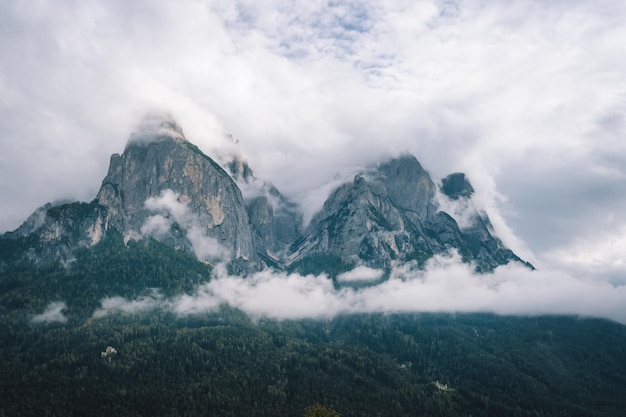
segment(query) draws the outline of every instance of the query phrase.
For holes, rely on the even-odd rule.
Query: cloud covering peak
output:
[[[176,121],[171,113],[164,111],[154,111],[145,115],[134,132],[130,136],[128,143],[143,142],[149,142],[157,140],[163,137],[167,137],[179,142],[184,141],[185,139],[182,128]]]

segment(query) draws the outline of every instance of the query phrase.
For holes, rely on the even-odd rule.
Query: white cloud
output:
[[[93,314],[92,318],[101,318],[111,314],[134,314],[148,311],[159,307],[162,297],[155,289],[150,295],[142,296],[134,300],[130,300],[117,296],[105,298],[101,300],[101,308],[97,309]]]
[[[596,280],[605,280],[621,284],[626,284],[626,226],[622,226],[613,232],[590,236],[586,239],[582,239],[568,247],[546,253],[545,257],[553,263],[575,275],[593,274]]]
[[[157,238],[163,237],[169,230],[172,224],[176,223],[186,232],[186,236],[191,244],[195,254],[199,260],[213,261],[226,259],[230,256],[230,252],[225,248],[214,238],[207,235],[207,231],[197,215],[188,208],[186,203],[180,201],[180,194],[170,189],[167,189],[162,191],[158,197],[152,197],[146,200],[145,205],[147,209],[155,211],[161,211],[162,213],[147,218],[141,228],[141,233],[147,236],[153,236]]]
[[[337,297],[331,280],[325,275],[315,276],[304,276],[266,270],[254,274],[246,278],[228,275],[224,266],[220,265],[215,269],[216,277],[200,288],[194,296],[183,296],[176,300],[172,305],[175,312],[182,315],[212,311],[221,304],[227,304],[233,307],[238,308],[254,317],[268,317],[282,319],[291,319],[332,317],[342,310],[341,300]]]
[[[187,228],[187,236],[192,245],[194,252],[198,259],[203,260],[212,261],[228,259],[231,255],[229,250],[219,244],[217,239],[206,235],[205,230],[198,224],[194,224]]]
[[[63,302],[50,302],[43,313],[39,314],[33,316],[31,320],[34,323],[52,323],[54,322],[63,323],[67,322],[67,317],[63,314],[63,310],[66,308],[66,304]]]
[[[223,304],[239,309],[255,318],[266,317],[277,319],[331,318],[340,314],[383,312],[392,313],[415,312],[486,312],[504,315],[540,315],[551,314],[606,318],[626,324],[626,285],[618,285],[574,275],[558,270],[533,271],[514,263],[497,268],[493,273],[481,275],[474,273],[472,265],[463,264],[458,255],[438,256],[429,261],[424,271],[411,264],[403,264],[393,269],[388,280],[362,288],[345,287],[337,289],[326,275],[309,276],[264,270],[245,278],[229,275],[223,265],[217,265],[212,280],[202,285],[193,295],[184,295],[167,300],[141,298],[133,302],[116,297],[102,301],[103,307],[93,317],[100,317],[112,311],[143,311],[156,305],[179,315],[200,314],[215,311]],[[367,271],[359,267],[346,276],[374,276],[375,269]]]
[[[145,143],[153,141],[162,137],[169,137],[176,141],[181,141],[185,139],[179,125],[177,127],[175,118],[167,112],[162,112],[154,111],[146,114],[130,137],[129,142]]]
[[[167,189],[162,191],[158,197],[151,197],[145,201],[145,206],[147,209],[155,211],[160,210],[164,211],[172,217],[173,221],[184,224],[191,223],[191,219],[189,219],[190,213],[185,203],[179,201],[180,194],[170,189]]]
[[[192,314],[200,314],[215,311],[224,302],[217,297],[215,297],[207,286],[202,286],[193,295],[184,294],[173,300],[166,306],[180,316]]]
[[[163,237],[170,229],[172,225],[171,220],[167,218],[162,215],[157,214],[149,217],[147,219],[141,228],[141,234],[145,236],[153,236],[157,238],[157,239]]]
[[[339,282],[363,282],[376,281],[380,279],[383,275],[384,271],[377,269],[370,268],[366,266],[360,266],[356,267],[350,271],[340,274],[336,277]]]
[[[438,191],[436,193],[436,199],[439,211],[447,212],[457,223],[460,229],[462,230],[469,227],[473,224],[475,219],[478,214],[478,211],[474,205],[472,199],[460,198],[461,199],[452,200],[442,193]]]

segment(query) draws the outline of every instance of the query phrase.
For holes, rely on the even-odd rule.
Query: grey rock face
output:
[[[436,187],[428,173],[422,167],[415,157],[407,154],[380,165],[375,174],[375,180],[381,182],[385,188],[389,197],[397,207],[405,211],[417,221],[423,221],[433,214],[435,210],[434,199]]]
[[[353,182],[340,186],[328,199],[319,213],[314,217],[305,233],[292,248],[290,261],[296,264],[309,257],[330,254],[340,258],[346,264],[359,263],[378,268],[388,269],[398,262],[415,261],[422,264],[434,255],[457,250],[464,260],[475,262],[477,271],[484,272],[511,261],[522,261],[491,234],[491,228],[487,218],[477,215],[470,228],[461,230],[453,217],[442,211],[437,211],[436,196],[436,187],[430,176],[413,156],[406,155],[381,165],[366,176],[356,176]],[[457,198],[465,194],[471,196],[468,190],[473,190],[463,174],[456,174],[455,179],[460,180],[463,187]]]
[[[114,154],[111,158],[109,171],[96,198],[99,204],[107,208],[106,224],[121,231],[126,239],[139,238],[147,233],[177,248],[186,249],[192,248],[200,258],[222,255],[252,261],[256,260],[248,219],[240,190],[228,174],[215,162],[186,140],[181,129],[172,121],[166,120],[155,128],[143,130],[137,138],[131,137],[122,155]]]
[[[503,265],[511,261],[515,261],[523,263],[532,268],[531,265],[523,261],[509,249],[505,247],[499,239],[491,234],[492,227],[489,220],[486,216],[478,216],[475,220],[471,227],[463,230],[463,236],[471,257],[476,262],[478,272],[487,272],[492,270],[498,266]]]
[[[245,272],[259,266],[247,212],[240,189],[228,174],[214,161],[185,139],[182,129],[171,117],[160,115],[149,115],[142,123],[137,131],[130,138],[123,153],[112,155],[108,172],[93,203],[74,203],[55,206],[48,204],[35,211],[19,229],[4,236],[8,238],[28,238],[34,245],[30,258],[41,261],[54,260],[56,255],[70,254],[76,247],[93,246],[112,228],[123,234],[125,240],[152,237],[176,249],[192,252],[202,261],[231,260],[237,272]]]
[[[280,193],[278,189],[270,183],[256,177],[246,161],[240,151],[221,162],[228,169],[232,177],[243,191],[245,205],[250,223],[255,250],[266,266],[281,267],[283,259],[288,248],[301,233],[302,217],[296,204]]]
[[[469,226],[462,229],[461,234],[463,241],[463,246],[464,250],[463,254],[466,259],[474,261],[478,272],[487,272],[491,271],[500,265],[504,265],[510,262],[519,262],[534,270],[534,267],[529,263],[524,261],[504,245],[502,241],[496,236],[488,216],[484,213],[480,213],[476,212]]]
[[[373,267],[388,269],[395,263],[413,260],[422,261],[432,256],[435,244],[423,231],[422,225],[414,223],[410,218],[415,216],[416,211],[409,212],[398,207],[391,198],[385,186],[380,183],[367,181],[361,176],[356,176],[353,183],[343,185],[328,199],[321,213],[314,218],[309,229],[310,236],[299,249],[297,255],[312,253],[330,253],[335,254],[348,261],[361,262]]]
[[[23,256],[37,264],[43,264],[59,260],[66,261],[72,257],[72,252],[79,248],[91,247],[99,242],[106,233],[105,219],[106,215],[106,208],[94,202],[88,203],[73,202],[54,206],[49,203],[39,208],[16,230],[5,234],[2,238],[15,239],[24,239],[30,244]]]
[[[442,192],[451,199],[456,200],[460,198],[470,198],[474,194],[474,190],[470,183],[466,178],[464,173],[454,173],[449,175],[442,180]]]
[[[270,257],[278,262],[288,247],[298,237],[302,220],[295,206],[279,194],[275,188],[271,188],[270,193],[275,194],[269,198],[266,196],[258,196],[246,201],[246,205],[253,233],[256,250],[261,255]]]

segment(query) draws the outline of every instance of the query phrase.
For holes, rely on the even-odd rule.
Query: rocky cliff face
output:
[[[461,229],[453,217],[447,213],[438,209],[436,196],[437,188],[429,175],[412,155],[405,155],[380,165],[375,169],[355,177],[353,182],[342,185],[328,199],[321,210],[313,219],[302,238],[293,245],[289,261],[296,265],[307,258],[330,254],[347,264],[363,264],[375,268],[388,269],[400,262],[415,261],[421,265],[433,255],[457,250],[464,260],[474,262],[477,271],[484,272],[511,261],[521,260],[492,235],[492,229],[486,214],[474,213],[470,226]],[[474,190],[462,174],[456,174],[443,180],[444,193],[448,190],[449,199],[469,199]]]
[[[0,254],[0,271],[9,263],[26,259],[36,264],[43,265],[54,261],[67,262],[73,258],[73,252],[79,248],[90,247],[100,242],[106,232],[105,220],[106,214],[106,208],[94,202],[90,203],[75,202],[56,205],[47,204],[39,208],[15,231],[7,233],[0,238],[16,242],[21,241],[21,253]]]
[[[289,247],[296,238],[301,234],[302,220],[297,204],[280,193],[278,189],[270,183],[255,176],[253,171],[243,156],[237,142],[229,135],[235,146],[233,152],[220,158],[222,165],[226,167],[242,191],[244,198],[244,202],[252,231],[252,236],[256,253],[264,264],[271,267],[282,267],[284,258]]]
[[[126,239],[139,239],[148,235],[180,249],[192,249],[199,258],[210,261],[224,257],[251,262],[257,261],[247,215],[240,190],[230,176],[215,162],[186,140],[179,126],[171,118],[145,124],[130,139],[122,155],[114,154],[111,158],[109,171],[96,198],[97,202],[107,208],[106,224],[122,232]]]
[[[442,192],[449,198],[453,200],[465,199],[469,199],[475,192],[469,181],[463,173],[453,173],[442,179],[442,183],[441,188]]]
[[[35,236],[39,247],[56,248],[36,251],[35,257],[45,261],[52,256],[43,256],[50,251],[51,255],[71,252],[75,248],[95,245],[109,230],[114,229],[121,233],[126,241],[151,237],[177,249],[193,252],[199,259],[212,262],[218,259],[232,259],[237,272],[256,268],[258,261],[253,241],[251,228],[241,192],[231,177],[214,161],[185,139],[182,129],[173,119],[163,115],[148,116],[129,140],[123,153],[112,155],[108,172],[94,201],[90,204],[78,203],[66,204],[55,207],[47,205],[37,210],[20,228],[8,235],[14,238]]]
[[[476,263],[476,269],[480,272],[486,272],[512,261],[522,263],[533,269],[532,265],[522,260],[503,244],[501,240],[496,236],[490,220],[486,213],[477,210],[472,200],[475,191],[463,173],[455,173],[443,178],[441,189],[444,195],[458,205],[462,206],[468,221],[460,229],[463,240],[464,256]]]
[[[28,247],[24,254],[29,259],[43,263],[70,256],[76,248],[93,246],[112,230],[119,232],[126,241],[153,238],[175,249],[187,251],[208,262],[229,260],[233,272],[244,273],[264,267],[293,268],[306,272],[312,258],[317,262],[317,271],[339,270],[329,264],[329,259],[342,265],[339,269],[361,264],[387,270],[399,263],[413,261],[421,266],[434,255],[456,250],[466,262],[473,262],[477,271],[484,272],[511,261],[523,262],[496,238],[487,214],[475,209],[472,201],[474,190],[463,174],[453,174],[443,179],[440,190],[414,156],[406,155],[390,160],[364,172],[332,193],[306,229],[302,231],[302,217],[294,203],[280,193],[272,184],[256,177],[238,149],[234,154],[219,158],[221,166],[187,141],[180,126],[170,117],[160,115],[147,118],[130,138],[123,153],[112,155],[108,172],[95,199],[90,203],[49,204],[40,208],[17,230],[6,234],[2,239],[23,240]],[[446,214],[440,203],[445,200],[450,207],[463,207],[465,220],[457,223],[454,210]]]

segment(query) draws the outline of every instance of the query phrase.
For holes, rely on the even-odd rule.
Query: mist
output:
[[[178,225],[184,230],[196,256],[199,260],[208,261],[222,260],[229,257],[229,251],[220,244],[217,239],[211,237],[206,234],[206,227],[202,222],[197,214],[194,213],[188,208],[187,203],[180,201],[180,194],[176,193],[170,189],[167,189],[162,191],[158,197],[152,197],[145,201],[145,208],[159,213],[147,218],[141,229],[142,236],[153,236],[158,238],[166,234],[174,223]]]
[[[45,323],[64,323],[68,321],[67,317],[63,313],[67,306],[66,306],[65,302],[59,301],[54,302],[50,302],[44,311],[44,312],[32,316],[31,322],[36,324]]]
[[[133,300],[129,300],[118,296],[108,297],[101,300],[101,307],[96,310],[93,314],[92,318],[101,318],[111,314],[123,314],[130,315],[155,309],[160,307],[160,302],[163,300],[161,295],[157,290],[153,290],[147,295],[143,295]]]
[[[338,284],[326,275],[305,275],[265,270],[246,277],[229,275],[223,263],[215,267],[211,281],[203,284],[193,293],[165,299],[158,296],[145,297],[135,300],[109,298],[102,300],[102,306],[93,316],[97,318],[115,312],[129,313],[155,308],[172,312],[181,317],[216,312],[222,304],[239,309],[255,319],[268,318],[279,320],[316,319],[330,319],[340,314],[437,312],[444,313],[492,313],[500,315],[532,316],[539,315],[568,315],[603,318],[626,324],[626,286],[613,284],[587,277],[576,277],[559,270],[531,270],[514,262],[497,268],[490,274],[475,274],[472,265],[463,263],[458,255],[454,253],[444,256],[434,256],[422,270],[410,262],[393,268],[387,279],[377,282],[383,272],[360,266],[338,277]],[[349,285],[357,282],[364,283],[375,282],[371,285]]]

